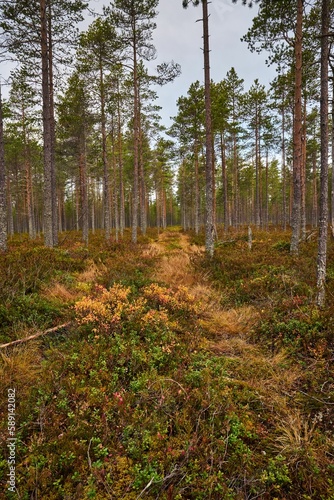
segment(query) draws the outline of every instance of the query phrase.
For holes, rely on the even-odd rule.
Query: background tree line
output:
[[[80,34],[75,28],[88,6],[83,1],[43,0],[31,2],[17,0],[0,2],[1,47],[5,56],[18,62],[18,68],[12,73],[9,98],[2,105],[3,125],[0,202],[2,214],[2,249],[6,243],[6,232],[28,232],[31,239],[43,231],[46,246],[56,246],[58,230],[80,229],[87,245],[89,229],[104,228],[106,239],[119,238],[127,227],[132,227],[132,240],[136,242],[138,227],[144,235],[147,225],[181,224],[198,232],[207,215],[207,154],[204,86],[194,81],[186,95],[178,98],[178,112],[169,131],[160,126],[159,108],[154,105],[156,84],[164,84],[176,77],[180,70],[176,63],[161,63],[151,75],[144,64],[156,56],[152,40],[158,0],[115,0]],[[269,64],[277,65],[277,76],[267,90],[257,78],[248,90],[233,67],[221,82],[211,82],[212,154],[212,209],[215,229],[251,224],[264,228],[270,225],[292,226],[296,245],[307,238],[307,228],[318,226],[320,187],[320,99],[321,1],[274,2],[262,0],[258,14],[244,39],[253,51],[267,50]],[[329,43],[328,69],[333,93],[333,57]],[[334,220],[334,175],[330,179],[332,227]],[[333,118],[330,122],[333,149]]]

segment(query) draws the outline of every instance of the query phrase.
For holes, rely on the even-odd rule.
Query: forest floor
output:
[[[88,249],[82,246],[77,234],[66,234],[58,249],[45,249],[42,244],[21,239],[12,242],[8,254],[0,256],[0,275],[3,285],[0,291],[0,343],[4,344],[45,331],[46,335],[1,349],[0,369],[2,422],[0,436],[5,445],[8,438],[8,389],[15,389],[16,399],[15,422],[15,474],[17,491],[13,495],[8,489],[8,451],[2,446],[0,458],[0,478],[4,485],[0,498],[50,499],[180,500],[184,499],[241,500],[245,499],[334,500],[334,384],[333,361],[334,331],[334,299],[331,292],[334,281],[334,245],[330,241],[328,273],[328,307],[320,312],[314,305],[314,274],[316,241],[302,244],[299,256],[289,255],[289,235],[276,230],[255,232],[253,246],[249,251],[245,230],[223,235],[217,243],[214,259],[206,259],[202,235],[170,228],[159,233],[154,229],[134,247],[128,240],[107,244],[100,235],[93,236]]]

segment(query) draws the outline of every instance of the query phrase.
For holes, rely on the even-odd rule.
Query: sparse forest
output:
[[[177,110],[168,129],[161,121],[161,108],[156,104],[158,88],[177,80],[182,70],[177,60],[161,61],[153,43],[159,0],[111,0],[98,15],[85,0],[0,0],[0,60],[14,68],[0,90],[0,444],[0,499],[193,500],[334,500],[334,99],[334,0],[229,0],[255,9],[252,24],[242,38],[251,52],[266,53],[268,64],[277,68],[276,78],[266,87],[258,76],[248,88],[234,65],[220,82],[210,78],[210,2],[206,0],[178,0],[175,9],[197,9],[203,30],[201,58],[203,81],[194,81],[177,100]],[[84,19],[90,20],[85,29],[80,28]]]

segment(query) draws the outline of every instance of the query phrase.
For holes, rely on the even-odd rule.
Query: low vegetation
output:
[[[6,446],[1,447],[0,472],[4,485],[0,498],[40,499],[118,499],[122,500],[241,499],[334,500],[334,444],[332,432],[334,415],[333,334],[334,300],[332,294],[334,275],[334,244],[329,244],[328,307],[321,312],[314,305],[316,241],[302,244],[299,256],[290,256],[288,249],[289,235],[278,231],[254,232],[252,250],[248,248],[246,231],[233,232],[219,238],[214,259],[207,259],[202,251],[204,236],[181,232],[176,228],[158,235],[153,229],[136,247],[129,244],[130,234],[126,234],[122,242],[106,244],[101,233],[93,236],[88,249],[82,246],[76,233],[65,235],[58,249],[46,249],[21,238],[10,241],[11,251],[0,256],[1,344],[65,323],[66,327],[39,338],[1,350],[1,414],[7,415],[7,388],[16,388],[16,494],[9,493],[5,486],[8,469]],[[7,440],[7,421],[5,417],[1,423],[1,440]]]

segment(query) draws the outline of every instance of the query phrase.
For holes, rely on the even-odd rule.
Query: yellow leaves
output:
[[[131,288],[120,284],[114,284],[109,290],[100,285],[95,286],[92,295],[84,297],[74,305],[78,325],[93,325],[93,332],[97,333],[103,331],[107,332],[114,330],[124,322],[133,322],[140,332],[148,328],[155,330],[164,327],[172,328],[178,325],[168,315],[179,312],[198,315],[201,309],[201,304],[191,295],[186,287],[166,288],[154,283],[142,289],[142,296],[138,297],[131,296]]]
[[[98,329],[94,327],[93,331],[107,330],[112,326],[120,324],[123,314],[127,307],[131,306],[128,297],[131,290],[129,287],[125,287],[119,284],[116,284],[108,290],[100,285],[95,286],[94,295],[89,297],[85,297],[76,303],[74,307],[77,321],[79,325],[90,324],[98,326]]]
[[[190,295],[188,288],[181,285],[174,288],[165,288],[154,283],[149,286],[144,288],[144,295],[146,298],[171,311],[181,311],[195,314],[199,314],[201,311],[201,305],[191,293]]]

